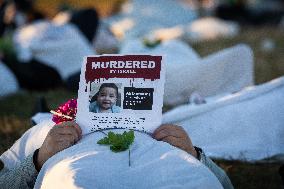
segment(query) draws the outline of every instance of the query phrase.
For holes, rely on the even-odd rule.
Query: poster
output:
[[[100,56],[93,56],[85,57],[84,62],[82,65],[78,95],[78,107],[76,121],[81,127],[84,135],[85,134],[99,130],[121,128],[132,129],[151,133],[161,124],[165,74],[163,60],[163,56],[141,55],[102,55]]]

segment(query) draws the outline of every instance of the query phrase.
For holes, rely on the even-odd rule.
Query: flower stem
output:
[[[70,116],[62,114],[63,113],[59,113],[53,110],[52,110],[49,112],[55,115],[69,119],[73,120],[74,118]]]
[[[129,168],[131,165],[131,161],[130,157],[131,159],[130,152],[130,147],[129,150],[129,154],[128,152],[129,158]]]

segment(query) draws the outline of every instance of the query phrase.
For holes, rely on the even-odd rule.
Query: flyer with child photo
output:
[[[165,76],[165,70],[162,56],[142,55],[103,55],[99,56],[86,56],[82,65],[78,95],[78,107],[76,121],[82,128],[83,134],[86,134],[95,131],[104,129],[123,128],[138,130],[151,133],[161,124]]]

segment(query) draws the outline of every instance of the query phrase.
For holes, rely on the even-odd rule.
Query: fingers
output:
[[[58,142],[57,149],[59,151],[63,150],[75,144],[76,142],[76,138],[75,140],[74,136],[70,135],[64,135],[63,137],[62,135]]]
[[[155,130],[152,135],[154,136],[162,130],[165,129],[169,128],[171,125],[169,124],[163,124]],[[172,126],[174,126],[173,124]]]
[[[77,141],[76,137],[73,135],[60,135],[57,140],[58,143],[65,143],[65,142],[69,144],[73,144],[72,145],[76,143]]]
[[[82,136],[82,131],[79,125],[76,123],[75,128],[77,132],[78,132],[80,137]]]
[[[73,126],[76,130],[76,131],[80,137],[82,135],[82,131],[79,125],[74,121],[69,121],[67,122],[63,122],[62,125],[65,126],[69,126],[67,127]]]
[[[68,136],[74,139],[75,142],[79,141],[80,137],[81,136],[77,133],[75,128],[73,127],[66,127],[62,128],[59,128],[57,132],[57,134],[58,134],[60,138],[66,136]]]
[[[165,142],[166,142],[172,145],[172,146],[176,146],[175,147],[183,149],[183,144],[182,146],[181,140],[180,140],[177,138],[173,136],[166,136],[168,137],[164,137],[162,141]]]
[[[62,135],[72,135],[76,138],[76,142],[81,139],[82,133],[82,131],[78,124],[72,121],[67,121],[69,122],[64,122],[59,124],[55,126],[54,125],[54,129],[56,129],[55,133]]]
[[[49,132],[39,150],[37,160],[37,164],[39,168],[44,164],[46,160],[58,152],[63,150],[73,145],[78,141],[81,139],[82,133],[82,132],[79,126],[74,121],[70,121],[68,122],[64,122],[54,126]]]
[[[181,127],[176,125],[168,124],[163,124],[165,125],[161,125],[158,129],[156,129],[152,135],[153,138],[159,141],[161,141],[169,143],[171,145],[181,149],[189,153],[195,157],[197,157],[196,151],[195,150],[190,139],[187,134],[185,130]]]
[[[179,130],[182,129],[183,131],[182,127],[176,125],[170,124],[162,124],[161,126],[156,129],[152,135],[154,136],[158,134],[160,132],[164,130],[169,131],[175,130]]]
[[[166,137],[168,136],[172,136],[178,138],[185,138],[187,137],[187,133],[182,129],[184,128],[174,125],[163,125],[156,129],[155,131],[152,135],[153,138],[157,140],[161,140]]]
[[[190,154],[194,156],[194,157],[198,157],[197,156],[196,152],[193,146],[189,141],[182,138],[178,138],[173,136],[168,136],[164,137],[161,141],[169,143],[169,144],[178,148],[185,151]]]
[[[154,135],[153,138],[154,138],[159,141],[164,139],[164,138],[169,136],[178,138],[180,137],[175,131],[169,130],[163,130],[159,132]]]

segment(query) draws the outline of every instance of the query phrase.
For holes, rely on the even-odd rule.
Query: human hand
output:
[[[156,129],[152,135],[153,138],[159,141],[163,141],[168,143],[187,152],[196,158],[197,158],[197,153],[191,141],[191,140],[183,128],[179,126],[171,124],[163,124],[158,128]]]
[[[42,145],[39,150],[37,158],[36,165],[37,170],[40,170],[42,166],[47,160],[58,152],[63,150],[73,145],[78,141],[81,139],[82,133],[82,132],[79,126],[73,121],[69,121],[67,122],[63,122],[59,124],[54,126],[49,132],[46,137]]]

